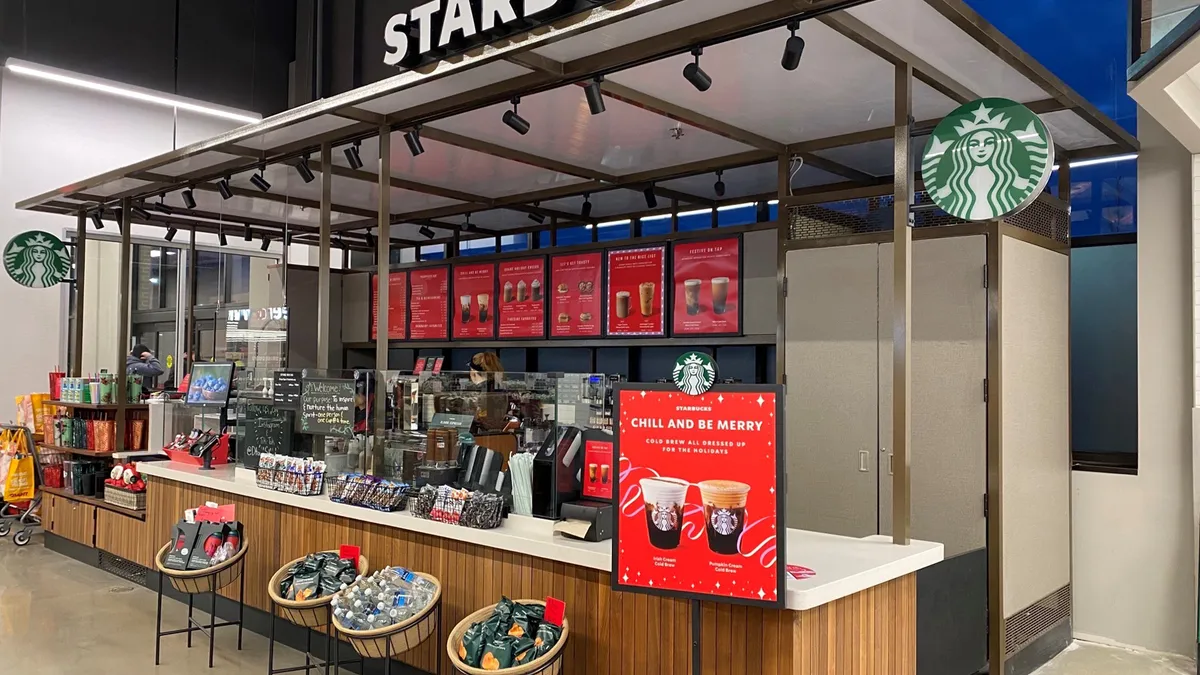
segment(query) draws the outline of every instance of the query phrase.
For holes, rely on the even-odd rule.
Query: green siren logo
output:
[[[72,261],[65,244],[54,235],[40,231],[30,231],[19,234],[11,239],[4,250],[4,266],[10,277],[20,285],[33,288],[45,288],[54,286],[63,281],[70,272]]]
[[[699,396],[709,391],[717,379],[717,367],[715,361],[708,355],[697,352],[688,352],[678,358],[673,370],[673,379],[676,386],[681,392],[693,396]]]
[[[938,123],[928,142],[922,162],[922,176],[928,193],[936,204],[950,215],[966,220],[979,221],[998,219],[1023,210],[1044,190],[1053,169],[1054,155],[1050,133],[1038,116],[1021,104],[1003,98],[985,98],[961,106]]]

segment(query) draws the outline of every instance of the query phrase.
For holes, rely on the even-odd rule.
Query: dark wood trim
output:
[[[1070,248],[1086,248],[1090,247],[1135,244],[1137,243],[1137,232],[1129,232],[1127,233],[1118,233],[1098,235],[1073,237],[1070,242]]]

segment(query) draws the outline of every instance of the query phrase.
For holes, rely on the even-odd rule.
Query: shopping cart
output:
[[[40,457],[28,429],[22,426],[0,425],[0,430],[12,433],[22,447],[17,449],[18,456],[33,456],[35,468],[34,484],[35,488],[34,498],[26,502],[4,503],[0,508],[0,537],[6,537],[15,526],[20,528],[13,536],[13,543],[18,546],[25,546],[29,541],[36,528],[41,528],[40,507],[43,494],[41,488],[45,485],[47,475],[57,470],[61,482],[63,456],[59,453],[50,453],[45,457]]]

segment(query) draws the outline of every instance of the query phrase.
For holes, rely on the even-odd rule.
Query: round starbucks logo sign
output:
[[[708,355],[698,352],[688,352],[678,358],[673,370],[673,377],[674,383],[679,390],[688,395],[697,396],[708,392],[716,381],[717,373],[717,367],[715,361]]]
[[[71,268],[72,261],[66,245],[54,235],[40,231],[30,231],[19,234],[10,240],[4,250],[4,266],[9,276],[20,285],[33,288],[43,288],[55,286],[66,278]]]
[[[1023,210],[1044,190],[1053,169],[1054,148],[1050,133],[1038,116],[1021,104],[1003,98],[984,98],[961,106],[941,121],[936,127],[926,146],[921,167],[926,190],[935,203],[950,215],[966,220],[979,221],[998,219]]]

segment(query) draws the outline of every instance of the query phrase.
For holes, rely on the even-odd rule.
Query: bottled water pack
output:
[[[422,611],[431,603],[437,590],[433,582],[402,567],[387,567],[366,577],[361,575],[350,585],[343,584],[342,588],[332,597],[331,603],[336,621],[344,628],[359,631],[365,631],[388,627],[402,622]]]

